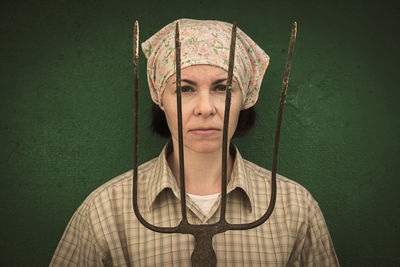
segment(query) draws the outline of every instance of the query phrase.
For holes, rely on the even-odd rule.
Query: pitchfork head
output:
[[[290,71],[292,57],[297,28],[297,24],[295,21],[293,24],[281,94],[276,128],[271,175],[271,196],[268,208],[263,216],[253,222],[242,224],[232,224],[227,222],[225,217],[226,211],[227,175],[227,142],[230,106],[236,41],[236,36],[237,28],[236,23],[233,24],[232,29],[229,59],[228,74],[226,89],[225,107],[222,146],[222,165],[221,210],[220,218],[217,223],[204,225],[195,225],[188,222],[186,211],[186,202],[183,145],[182,122],[181,81],[181,58],[180,25],[178,20],[176,24],[175,35],[175,47],[177,102],[178,132],[180,180],[180,192],[182,219],[180,223],[174,227],[161,227],[153,225],[146,221],[140,214],[137,201],[138,161],[138,82],[139,56],[139,29],[138,22],[135,20],[134,31],[134,44],[133,48],[134,76],[134,145],[133,184],[133,208],[136,216],[140,223],[149,229],[161,233],[171,233],[192,234],[195,238],[195,247],[191,258],[192,266],[216,266],[216,256],[212,246],[212,239],[215,234],[222,233],[229,230],[245,230],[257,227],[266,221],[271,215],[275,206],[276,196],[276,172],[280,127]]]

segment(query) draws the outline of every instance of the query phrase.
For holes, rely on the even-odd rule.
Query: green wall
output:
[[[319,202],[331,233],[342,266],[399,266],[400,202],[396,193],[399,187],[399,90],[398,86],[399,66],[399,8],[395,1],[320,1],[316,0],[246,1],[117,1],[62,1],[26,0],[1,3],[1,20],[0,130],[1,136],[0,172],[0,266],[47,266],[69,219],[88,194],[104,182],[131,168],[133,148],[132,37],[132,26],[135,19],[139,19],[142,42],[172,20],[183,17],[234,21],[271,56],[271,63],[265,76],[256,110],[258,115],[256,128],[249,137],[235,141],[246,158],[267,168],[271,166],[273,135],[291,24],[295,19],[298,23],[298,33],[283,123],[278,171],[305,186]],[[142,53],[141,65],[140,118],[140,163],[156,156],[166,141],[152,134],[149,129],[150,98],[147,87],[145,61]]]

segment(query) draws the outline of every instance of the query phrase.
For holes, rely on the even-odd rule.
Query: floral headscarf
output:
[[[189,66],[203,64],[216,66],[228,71],[230,41],[231,37],[232,24],[220,21],[208,20],[178,19],[180,23],[181,55],[181,65],[182,69]],[[176,20],[163,28],[147,40],[142,43],[142,49],[147,58],[147,75],[152,99],[156,104],[160,105],[162,95],[168,78],[175,74],[175,28]],[[263,76],[269,63],[269,56],[251,39],[242,31],[238,27],[237,34],[235,57],[235,64],[233,74],[240,86],[243,96],[243,102],[242,109],[248,108],[254,105],[257,100]]]

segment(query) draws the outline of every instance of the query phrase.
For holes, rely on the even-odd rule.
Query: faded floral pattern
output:
[[[181,35],[181,67],[183,68],[194,65],[205,64],[221,67],[228,72],[229,52],[232,24],[219,21],[207,20],[179,19]],[[159,104],[165,85],[169,77],[175,73],[175,28],[176,20],[163,28],[147,40],[142,43],[142,49],[147,58],[147,74],[152,100],[157,104]],[[243,96],[243,104],[242,109],[248,108],[254,105],[258,98],[258,95],[263,77],[269,63],[269,56],[251,39],[242,31],[238,27],[235,54],[234,76],[238,82],[241,88]]]

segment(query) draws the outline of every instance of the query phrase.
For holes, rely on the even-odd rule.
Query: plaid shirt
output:
[[[190,257],[194,247],[194,237],[190,235],[156,233],[142,226],[135,216],[132,206],[132,171],[128,171],[104,184],[90,194],[74,214],[66,228],[49,266],[191,266]],[[297,183],[278,175],[277,180],[277,196],[275,208],[269,220],[260,226],[250,230],[240,231],[229,231],[213,236],[213,246],[216,253],[218,266],[339,266],[331,238],[319,206],[307,190]],[[180,191],[165,157],[171,148],[168,144],[163,150],[159,157],[141,165],[138,170],[138,204],[142,215],[151,223],[158,226],[176,226],[180,221]],[[226,218],[229,223],[244,223],[254,221],[265,213],[270,196],[269,186],[272,175],[269,171],[243,159],[238,150],[234,148],[235,159],[228,187]],[[187,197],[187,214],[189,222],[196,224],[207,224],[217,222],[219,218],[220,198],[206,215]]]

